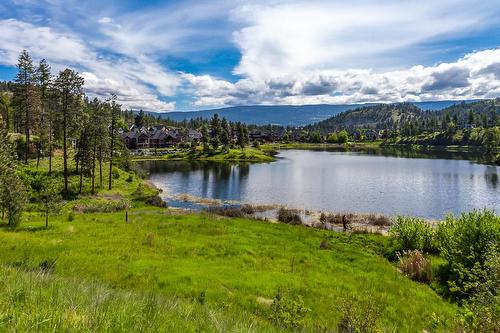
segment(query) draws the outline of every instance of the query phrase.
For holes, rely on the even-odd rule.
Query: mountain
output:
[[[474,123],[482,125],[490,123],[496,123],[496,116],[500,111],[500,99],[494,99],[492,100],[483,100],[464,102],[453,104],[441,109],[425,109],[417,103],[380,104],[376,105],[359,107],[339,113],[329,118],[314,124],[308,125],[306,129],[313,130],[319,130],[326,133],[342,129],[353,128],[391,129],[401,128],[407,125],[411,125],[423,128],[436,128],[442,122],[448,123],[453,122],[457,125],[461,125]]]
[[[239,106],[198,111],[172,112],[159,113],[149,112],[150,115],[157,116],[164,118],[169,118],[176,121],[188,120],[196,118],[211,118],[216,112],[220,116],[234,122],[238,121],[249,124],[263,125],[270,124],[288,126],[302,126],[319,122],[329,118],[339,113],[349,110],[365,106],[376,105],[376,103],[360,104],[330,105],[325,104],[317,105],[303,105],[299,106],[291,105],[267,106],[258,105],[254,106]],[[433,102],[419,102],[411,103],[424,110],[439,110],[450,106],[460,102],[458,101],[437,101]]]

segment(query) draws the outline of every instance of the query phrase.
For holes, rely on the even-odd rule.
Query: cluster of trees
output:
[[[2,219],[6,213],[10,224],[15,225],[18,221],[23,206],[26,201],[26,192],[16,172],[17,159],[27,164],[29,158],[36,157],[36,166],[38,170],[41,157],[48,157],[48,165],[45,178],[38,182],[37,190],[38,200],[43,207],[48,221],[48,214],[54,207],[59,195],[71,195],[68,180],[69,176],[76,173],[80,179],[78,192],[82,192],[82,185],[84,178],[91,182],[92,194],[96,189],[97,168],[98,172],[99,186],[103,188],[103,165],[106,161],[109,165],[109,180],[107,187],[112,188],[112,171],[117,159],[121,161],[127,155],[118,133],[119,128],[125,127],[120,105],[116,103],[116,96],[111,96],[106,102],[97,99],[89,100],[83,92],[84,80],[78,73],[66,68],[53,77],[49,64],[43,58],[36,66],[27,51],[23,50],[18,59],[18,72],[14,82],[0,84],[0,184]],[[63,162],[63,181],[53,175],[53,164],[52,157],[55,148],[62,148]],[[73,157],[75,169],[71,171],[69,162]],[[10,133],[22,133],[22,137]]]
[[[305,128],[308,132],[319,131],[323,133],[331,133],[342,130],[346,130],[358,139],[363,140],[363,134],[370,130],[381,133],[381,139],[394,139],[432,133],[441,133],[446,134],[446,139],[441,143],[446,144],[453,135],[460,131],[470,131],[474,128],[491,129],[500,126],[500,98],[490,100],[485,100],[468,103],[461,103],[451,106],[439,111],[423,111],[412,103],[390,104],[383,104],[358,108],[340,113],[330,118]],[[468,137],[464,137],[464,142],[453,142],[457,144],[467,144]],[[472,144],[483,144],[483,142],[472,142]],[[436,142],[429,142],[429,144],[439,144]],[[490,134],[496,134],[493,130]]]
[[[204,152],[209,151],[211,146],[212,149],[217,149],[222,145],[225,149],[233,145],[237,145],[243,149],[248,143],[248,129],[246,125],[240,122],[234,123],[229,122],[224,118],[220,119],[217,113],[210,119],[209,124],[203,123],[201,126],[202,141]]]

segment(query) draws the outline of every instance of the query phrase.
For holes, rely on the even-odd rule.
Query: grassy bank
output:
[[[154,293],[155,297],[179,300],[181,307],[191,308],[191,314],[198,318],[179,331],[193,331],[198,327],[215,327],[208,322],[213,311],[223,331],[262,331],[284,329],[280,324],[270,320],[273,316],[273,310],[269,305],[278,292],[291,302],[301,296],[306,307],[310,309],[299,326],[307,330],[334,329],[342,318],[340,304],[348,297],[360,302],[370,301],[375,304],[381,326],[390,331],[415,332],[434,326],[438,317],[444,326],[451,323],[456,313],[456,307],[439,298],[428,286],[416,283],[398,273],[392,265],[378,253],[383,246],[386,238],[374,235],[346,235],[297,226],[274,224],[244,219],[224,219],[202,214],[180,214],[157,208],[143,208],[130,211],[129,218],[131,223],[125,225],[124,212],[83,214],[75,214],[74,219],[63,213],[53,220],[48,230],[41,228],[42,218],[36,214],[26,215],[21,228],[14,231],[4,228],[0,230],[1,263],[20,271],[33,272],[41,267],[57,278],[54,283],[48,282],[52,289],[44,302],[49,302],[65,283],[57,279],[80,279],[86,283],[95,282],[133,294]],[[44,310],[38,313],[47,330],[56,319]],[[122,306],[118,296],[106,315],[113,316],[111,309],[117,307],[117,313],[126,313],[127,302]],[[183,319],[182,313],[174,309],[162,315]],[[8,268],[7,275],[26,274]],[[0,304],[8,304],[9,300],[4,292]],[[82,288],[81,298],[85,301],[87,288]],[[322,250],[320,245],[324,240],[330,245]],[[82,316],[86,316],[86,306],[82,305]],[[14,308],[16,320],[23,322]],[[140,305],[130,311],[139,311]],[[111,317],[104,322],[116,320]]]
[[[158,150],[157,153],[150,156],[134,156],[133,160],[137,161],[150,160],[197,160],[220,161],[243,162],[270,162],[275,161],[274,151],[270,149],[264,149],[249,147],[241,149],[228,149],[226,150],[222,149],[212,150],[205,153],[202,149],[198,149],[194,152],[185,151],[168,154],[161,154],[161,150]]]

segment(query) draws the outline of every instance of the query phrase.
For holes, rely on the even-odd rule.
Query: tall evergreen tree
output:
[[[27,51],[23,50],[18,59],[18,65],[17,63],[18,72],[15,79],[16,87],[14,99],[16,108],[17,129],[19,132],[24,128],[25,136],[25,163],[28,162],[30,142],[30,136],[32,129],[32,127],[36,121],[35,119],[38,115],[40,104],[39,95],[35,89],[36,77],[32,59]]]
[[[57,92],[59,103],[59,115],[61,119],[61,123],[63,135],[63,162],[64,184],[64,192],[68,195],[68,166],[67,162],[68,158],[68,131],[75,128],[76,116],[81,107],[84,79],[71,69],[66,69],[61,71],[55,80],[54,85]]]
[[[108,189],[111,190],[112,188],[112,170],[113,166],[114,152],[116,144],[117,136],[117,125],[120,114],[121,109],[120,105],[116,103],[116,97],[114,94],[111,99],[110,110],[110,117],[109,138],[110,142],[109,157],[109,180]]]
[[[49,174],[51,173],[52,161],[52,136],[53,120],[52,109],[48,106],[49,90],[51,83],[51,70],[49,65],[45,59],[42,59],[39,64],[36,71],[37,77],[37,82],[40,94],[41,107],[40,114],[39,137],[40,138],[37,147],[37,167],[38,167],[42,149],[48,148],[49,152]]]
[[[14,227],[20,223],[21,214],[27,201],[26,191],[22,182],[16,172],[16,164],[12,146],[8,139],[7,133],[5,129],[0,129],[0,198],[1,216],[3,220],[5,217],[5,213],[7,213],[8,221],[9,226]]]

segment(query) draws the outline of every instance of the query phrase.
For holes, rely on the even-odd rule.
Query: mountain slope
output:
[[[294,106],[290,105],[268,106],[239,106],[209,110],[177,112],[157,113],[152,112],[149,114],[165,118],[169,118],[176,121],[188,120],[200,117],[203,118],[210,118],[216,113],[230,121],[238,121],[250,124],[263,125],[270,124],[286,126],[302,126],[315,123],[329,118],[339,113],[364,106],[376,105],[367,103],[363,104],[328,105],[324,104],[320,105],[308,105]],[[417,102],[413,104],[425,110],[439,110],[450,106],[460,102],[457,101],[439,101],[435,102]]]

